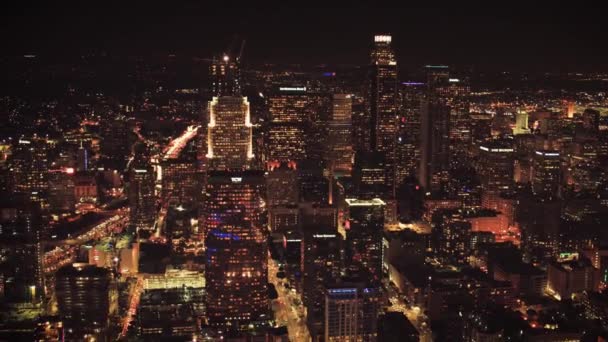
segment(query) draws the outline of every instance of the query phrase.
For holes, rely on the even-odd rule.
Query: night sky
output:
[[[402,68],[416,68],[425,63],[443,63],[465,67],[472,66],[479,69],[546,71],[581,71],[608,70],[608,27],[600,9],[557,8],[551,9],[509,8],[480,10],[471,8],[459,9],[346,7],[329,9],[276,7],[236,9],[210,7],[203,2],[179,7],[153,5],[146,2],[137,2],[138,6],[92,6],[80,4],[62,7],[60,2],[52,2],[56,6],[4,8],[0,36],[3,42],[3,55],[19,55],[25,53],[68,55],[92,49],[122,54],[173,53],[208,57],[231,46],[238,47],[242,38],[247,40],[244,59],[246,63],[366,64],[373,33],[392,32],[394,44]]]

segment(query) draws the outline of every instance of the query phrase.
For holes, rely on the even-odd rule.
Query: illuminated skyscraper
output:
[[[62,170],[51,170],[48,174],[49,181],[48,188],[48,194],[49,210],[55,213],[72,212],[75,208],[76,201],[75,194],[74,168],[67,168]]]
[[[50,165],[48,155],[51,147],[48,141],[44,139],[35,137],[30,139],[19,139],[14,147],[14,151],[10,160],[10,170],[13,177],[14,190],[29,196],[45,191],[48,187],[48,173]],[[40,196],[32,196],[35,198]]]
[[[428,190],[435,186],[441,181],[442,175],[446,173],[449,168],[450,141],[449,134],[449,128],[450,108],[438,99],[424,101],[421,108],[421,153],[419,173],[419,180],[422,186]]]
[[[557,198],[559,189],[561,172],[560,167],[561,160],[559,151],[551,150],[536,150],[533,160],[532,173],[532,187],[533,191],[536,195],[550,199]]]
[[[233,59],[228,55],[226,54],[218,58],[214,58],[210,66],[211,90],[212,96],[216,97],[229,96],[238,96],[241,92],[239,58]]]
[[[528,125],[528,115],[527,113],[522,111],[518,111],[515,115],[516,115],[516,121],[515,126],[513,129],[513,134],[516,135],[525,134],[529,134],[531,133],[530,129]]]
[[[325,335],[324,341],[331,342],[354,341],[369,342],[373,342],[377,341],[377,322],[380,311],[382,295],[380,289],[376,284],[368,282],[364,275],[360,275],[343,279],[328,286],[325,297]]]
[[[144,231],[148,233],[152,233],[154,229],[154,225],[156,217],[155,176],[154,170],[150,163],[146,148],[142,145],[138,145],[135,157],[130,165],[129,174],[128,195],[130,211],[130,221],[131,225],[137,232]]]
[[[213,97],[208,106],[209,118],[207,140],[209,169],[216,170],[241,170],[249,168],[251,162],[253,158],[252,135],[252,125],[250,119],[250,107],[246,97],[232,96]]]
[[[400,185],[407,176],[418,174],[420,155],[420,132],[421,126],[420,113],[421,103],[425,97],[425,83],[415,82],[405,82],[401,84],[399,95],[400,95],[400,111],[399,128],[397,140],[396,153],[397,162],[396,165],[396,175],[397,185]]]
[[[353,158],[352,131],[352,124],[351,120],[352,114],[352,100],[351,95],[341,94],[335,94],[333,97],[333,107],[332,118],[329,124],[329,145],[328,162],[330,162],[335,173],[345,174],[350,175],[352,170]]]
[[[376,198],[371,200],[346,199],[347,208],[345,224],[348,260],[351,265],[360,263],[370,273],[372,281],[380,281],[382,277],[382,235],[384,228],[385,217],[384,212],[386,203],[381,200]]]
[[[3,300],[7,302],[24,303],[39,303],[44,294],[44,280],[42,270],[42,263],[43,249],[41,242],[42,227],[40,205],[29,201],[25,195],[16,197],[12,196],[2,196],[2,202],[0,202],[0,238],[3,255],[0,265],[1,270],[0,285],[2,289]],[[7,201],[9,197],[11,201]]]
[[[212,172],[209,176],[207,187],[206,223],[206,267],[207,319],[210,326],[226,329],[245,329],[251,324],[265,324],[269,319],[269,304],[267,290],[267,247],[262,225],[265,206],[262,197],[264,190],[264,178],[262,172],[252,171],[240,172]]]
[[[282,162],[296,161],[305,159],[307,151],[306,143],[307,139],[306,135],[309,131],[310,122],[307,116],[307,111],[311,101],[308,96],[306,87],[294,86],[284,86],[279,88],[269,99],[270,124],[267,138],[268,160]]]
[[[242,217],[243,220],[252,222],[254,228],[261,229],[263,220],[265,217],[266,204],[263,200],[265,189],[265,181],[263,171],[247,170],[249,171],[212,171],[208,173],[206,192],[204,226],[206,229],[205,235],[210,230],[217,228],[231,217]]]
[[[325,303],[324,292],[326,284],[339,276],[341,269],[341,258],[342,238],[337,232],[335,228],[316,225],[303,228],[303,241],[301,261],[302,287],[303,302],[307,311],[307,324],[314,341],[315,337],[323,335],[324,329]]]
[[[388,187],[394,191],[394,183],[395,179],[394,174],[397,133],[398,127],[397,90],[398,85],[397,76],[397,64],[394,52],[391,46],[392,37],[389,35],[376,35],[374,38],[374,46],[371,52],[371,74],[370,91],[371,135],[370,143],[372,149],[386,154],[387,168],[389,170]]]
[[[497,205],[500,193],[507,192],[512,189],[514,181],[514,168],[515,156],[512,141],[506,140],[495,140],[485,142],[480,146],[478,166],[477,170],[480,177],[483,194],[482,195],[482,205],[487,208],[498,210]]]
[[[92,336],[100,340],[105,340],[108,326],[111,307],[111,272],[107,269],[85,264],[72,264],[60,268],[56,274],[55,292],[60,316],[64,321],[67,338],[71,340],[85,340],[85,335]]]

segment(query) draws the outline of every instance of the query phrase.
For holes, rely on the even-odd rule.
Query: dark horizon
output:
[[[598,10],[582,14],[566,9],[538,10],[496,9],[483,11],[467,9],[393,8],[364,7],[320,9],[312,8],[288,9],[283,7],[247,9],[212,8],[201,5],[189,4],[176,9],[147,4],[143,6],[86,7],[79,5],[62,8],[55,6],[22,7],[5,10],[0,36],[5,43],[4,56],[34,54],[68,57],[92,51],[123,55],[171,54],[206,57],[228,50],[238,50],[242,40],[246,40],[244,63],[255,65],[265,63],[314,65],[367,64],[373,34],[391,33],[401,70],[412,71],[427,63],[438,63],[489,71],[566,72],[608,72],[608,45],[602,44],[606,33]]]

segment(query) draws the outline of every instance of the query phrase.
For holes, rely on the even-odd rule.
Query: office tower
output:
[[[514,178],[514,168],[515,156],[512,141],[508,140],[492,140],[483,143],[479,148],[479,155],[477,171],[481,181],[481,185],[483,193],[482,198],[482,205],[486,208],[498,210],[497,204],[498,198],[502,192],[507,192],[513,188]]]
[[[531,133],[530,129],[528,125],[528,115],[526,112],[518,110],[516,114],[515,115],[516,119],[515,126],[513,129],[513,135],[527,134]]]
[[[351,95],[343,94],[334,94],[333,99],[333,105],[332,118],[329,124],[328,154],[327,160],[335,174],[341,174],[350,175],[352,170],[353,158],[352,131],[352,99]]]
[[[379,282],[382,278],[382,233],[384,229],[385,216],[384,212],[386,203],[377,198],[372,200],[354,199],[346,199],[345,228],[346,232],[347,252],[347,259],[350,264],[360,263],[370,274],[372,278],[370,280]]]
[[[209,102],[208,107],[209,118],[207,140],[208,151],[206,156],[209,164],[209,169],[218,170],[240,170],[249,168],[253,158],[252,135],[252,124],[250,118],[250,108],[249,103],[246,97],[234,96],[223,96],[221,97],[215,97]]]
[[[383,153],[375,152],[368,152],[358,151],[355,156],[355,161],[353,173],[353,183],[356,196],[363,199],[382,198],[386,198],[390,191],[387,184],[389,175],[387,173],[387,164],[385,156]]]
[[[3,253],[3,257],[0,262],[1,270],[0,284],[3,300],[7,302],[24,303],[39,303],[44,296],[44,281],[42,267],[43,248],[40,241],[42,232],[40,205],[29,201],[26,195],[16,197],[4,195],[0,204],[0,237]]]
[[[127,187],[130,211],[130,225],[134,228],[137,233],[145,232],[144,237],[155,230],[156,210],[155,183],[156,178],[153,167],[150,164],[147,148],[142,143],[136,146],[135,156],[130,165],[128,177],[130,182]]]
[[[298,165],[298,176],[299,188],[300,202],[307,202],[315,205],[325,207],[323,206],[331,205],[330,200],[330,181],[324,174],[324,166],[316,160],[308,159],[301,161]]]
[[[597,110],[591,109],[589,108],[584,111],[582,115],[583,123],[583,127],[588,130],[592,132],[596,133],[599,131],[600,121],[600,112]]]
[[[562,260],[556,259],[549,263],[547,272],[548,276],[547,288],[561,298],[570,298],[575,294],[581,294],[585,291],[597,291],[600,280],[600,270],[594,267],[589,259],[585,258],[579,258],[578,255],[573,259]]]
[[[36,195],[48,189],[48,172],[50,167],[49,154],[51,147],[47,140],[35,137],[30,139],[23,138],[18,140],[14,146],[14,150],[10,160],[10,170],[12,174],[13,184],[14,191],[21,193],[27,194],[33,198],[40,197]]]
[[[263,171],[247,170],[245,171],[213,171],[209,172],[207,181],[204,219],[205,235],[211,230],[217,228],[228,219],[232,217],[241,217],[246,221],[250,221],[255,229],[262,229],[265,218],[266,203],[263,200],[265,189],[265,181]]]
[[[210,65],[209,73],[211,81],[211,93],[213,97],[232,96],[238,96],[241,94],[240,73],[239,58],[232,58],[226,54],[220,57],[214,57]]]
[[[419,180],[422,186],[428,191],[439,186],[449,168],[450,141],[449,136],[449,128],[450,108],[444,104],[441,100],[434,99],[424,101],[421,106],[421,131],[420,135],[421,147],[421,152],[419,174]]]
[[[352,137],[353,149],[355,152],[364,151],[370,151],[371,147],[370,140],[371,132],[370,128],[371,122],[370,112],[365,99],[360,96],[352,96]]]
[[[337,232],[335,227],[320,225],[302,227],[302,232],[303,236],[300,269],[302,276],[302,299],[307,311],[307,325],[310,333],[313,339],[322,336],[324,332],[325,310],[325,288],[326,284],[339,276],[342,268],[341,261],[342,238]]]
[[[449,67],[445,65],[426,65],[424,69],[425,69],[427,89],[430,93],[434,93],[439,89],[446,86],[449,81]]]
[[[363,276],[356,276],[351,278],[342,280],[328,286],[326,291],[325,300],[325,335],[324,341],[360,341],[373,342],[377,341],[377,322],[381,304],[381,292],[378,286],[368,282]]]
[[[62,213],[71,212],[75,210],[76,199],[75,194],[75,185],[74,168],[65,168],[67,169],[53,170],[48,171],[48,178],[49,182],[48,187],[48,196],[49,210],[54,213]]]
[[[396,145],[398,125],[397,91],[398,91],[397,70],[397,64],[391,44],[392,37],[389,35],[376,35],[374,38],[374,45],[371,52],[370,112],[371,116],[371,130],[370,141],[372,150],[384,153],[386,157],[388,176],[387,183],[389,190],[390,198],[394,197],[395,175]]]
[[[88,149],[82,145],[82,142],[81,145],[78,150],[77,153],[77,171],[88,171],[89,168],[90,158]]]
[[[449,210],[438,210],[433,214],[432,221],[433,228],[432,232],[434,243],[435,254],[442,260],[447,263],[463,265],[468,263],[468,258],[471,251],[470,247],[471,223],[466,221],[457,211],[448,209]]]
[[[560,220],[562,203],[558,200],[529,195],[523,195],[518,200],[515,214],[516,220],[521,230],[522,238],[522,249],[524,252],[524,258],[529,261],[540,261],[549,258],[558,252],[558,245],[561,221]]]
[[[266,179],[267,189],[267,200],[269,208],[280,207],[284,207],[297,204],[299,200],[298,171],[295,168],[295,164],[280,163],[278,166],[271,169]]]
[[[237,330],[245,329],[251,324],[263,324],[269,320],[269,302],[267,290],[267,250],[266,241],[261,228],[241,217],[237,219],[227,219],[226,222],[209,231],[206,237],[206,310],[208,325],[226,329],[233,328]]]
[[[100,340],[108,339],[107,330],[111,308],[112,276],[108,269],[85,264],[71,264],[60,268],[56,274],[55,290],[59,314],[64,323],[67,337],[74,340],[84,340],[86,334]]]
[[[126,164],[127,159],[130,154],[131,142],[131,134],[126,117],[122,115],[120,115],[113,117],[107,117],[102,120],[100,124],[100,154],[101,165],[108,169],[119,170],[123,170]]]
[[[280,87],[269,97],[269,104],[270,120],[267,141],[268,154],[267,159],[271,161],[285,162],[303,160],[306,156],[307,148],[306,144],[307,140],[306,134],[309,133],[309,126],[310,122],[307,116],[307,111],[311,100],[308,95],[306,87],[286,87]]]
[[[207,313],[208,324],[214,327],[244,329],[250,324],[263,324],[269,320],[269,306],[267,288],[267,244],[263,231],[263,227],[265,204],[262,199],[264,191],[264,176],[262,171],[241,171],[239,172],[212,172],[209,176],[207,186],[207,199],[205,224]]]
[[[533,158],[532,173],[532,187],[533,191],[536,195],[550,199],[557,198],[560,181],[560,163],[561,163],[559,151],[553,150],[536,150]]]
[[[407,176],[418,174],[420,154],[420,133],[421,125],[420,114],[421,102],[425,97],[425,83],[415,82],[402,82],[400,89],[400,116],[397,141],[396,150],[396,156],[397,160],[396,167],[396,181],[398,187],[402,183]]]
[[[185,145],[181,151],[177,151],[175,155],[169,155],[162,159],[160,164],[162,173],[162,188],[161,197],[163,201],[171,205],[176,206],[182,205],[188,207],[196,206],[200,201],[200,195],[203,189],[204,175],[199,166],[198,157],[198,140],[193,136]]]

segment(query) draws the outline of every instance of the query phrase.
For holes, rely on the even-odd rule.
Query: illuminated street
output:
[[[304,308],[299,297],[294,291],[286,289],[282,284],[283,280],[277,278],[278,266],[276,261],[269,256],[268,260],[269,270],[268,268],[269,282],[275,285],[278,293],[278,299],[274,300],[272,305],[275,312],[276,320],[279,326],[285,325],[288,329],[289,336],[291,341],[310,341],[310,336],[306,326]]]
[[[133,317],[137,311],[137,306],[138,308],[140,298],[144,283],[143,280],[143,276],[138,276],[135,284],[130,287],[130,293],[129,308],[126,315],[123,319],[122,329],[120,337],[124,337],[127,334],[129,326],[132,323]]]

